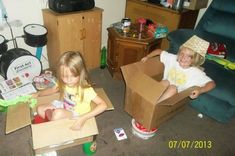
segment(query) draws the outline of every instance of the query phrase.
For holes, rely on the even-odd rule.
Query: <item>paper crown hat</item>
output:
[[[209,42],[206,41],[202,39],[195,35],[193,36],[183,44],[183,46],[190,49],[204,57],[205,57],[205,56],[207,52],[207,50],[209,46]]]

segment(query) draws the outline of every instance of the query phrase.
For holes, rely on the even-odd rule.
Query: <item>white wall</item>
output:
[[[18,36],[23,35],[23,27],[29,24],[35,23],[39,24],[43,24],[43,21],[41,9],[46,8],[48,8],[48,0],[0,0],[4,4],[8,14],[8,21],[10,22],[15,20],[19,20],[22,21],[23,26],[17,27],[11,27],[13,28],[14,36]],[[124,17],[125,11],[125,6],[126,0],[95,0],[96,6],[102,8],[103,8],[102,33],[102,46],[106,46],[107,44],[107,27],[108,27],[113,23],[119,21]],[[33,54],[35,54],[36,48],[30,47],[25,44],[23,39],[22,38],[18,39],[17,38],[18,47],[26,49],[32,53]],[[43,52],[44,58],[43,56],[41,60],[43,64],[43,69],[48,68],[47,55],[46,47],[47,46],[43,47]],[[8,27],[5,27],[4,30],[0,30],[0,34],[4,36],[7,39],[11,39],[10,32]],[[197,21],[198,22],[201,17],[204,13],[206,9],[201,9],[199,13],[199,15]],[[9,47],[8,49],[12,48],[13,46],[12,42],[7,43]],[[4,25],[4,21],[0,21],[0,27]],[[212,0],[209,0],[209,4]]]
[[[195,26],[196,26],[201,18],[205,12],[207,8],[203,8],[205,9],[200,9],[197,20]],[[212,1],[213,0],[209,0],[207,6],[208,7]]]
[[[18,36],[23,35],[23,27],[27,25],[28,24],[43,24],[43,21],[41,9],[46,8],[48,8],[48,0],[0,0],[1,1],[2,1],[5,7],[8,14],[8,22],[11,22],[15,20],[19,20],[22,21],[22,26],[18,27],[12,26],[14,36]],[[107,27],[108,27],[113,23],[119,21],[124,17],[125,9],[125,4],[126,0],[95,0],[96,6],[101,8],[105,11],[103,11],[102,30],[102,46],[106,46],[107,44]],[[25,44],[23,39],[21,39],[23,38],[17,39],[18,46],[19,48],[23,48],[29,51],[33,54],[35,54],[36,50],[36,48],[30,47]],[[46,47],[43,47],[43,54],[44,56],[41,60],[43,65],[43,69],[48,68],[47,55]],[[0,34],[4,36],[7,39],[11,39],[10,31],[8,27],[4,27],[4,30],[0,30]],[[8,42],[8,49],[13,48],[13,46],[12,42]],[[0,20],[0,28],[2,25],[3,27],[5,22]]]

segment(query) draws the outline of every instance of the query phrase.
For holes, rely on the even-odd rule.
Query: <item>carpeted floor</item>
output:
[[[198,118],[198,112],[193,109],[188,105],[185,110],[163,124],[159,127],[156,136],[153,137],[147,140],[143,140],[133,135],[131,129],[131,118],[124,110],[124,98],[125,84],[121,81],[113,79],[107,69],[95,69],[90,72],[90,76],[96,87],[103,87],[115,107],[114,111],[105,112],[96,117],[99,131],[99,135],[97,137],[97,148],[96,156],[176,156],[174,155],[184,156],[188,155],[193,156],[231,156],[235,155],[235,120],[234,120],[227,124],[223,124],[216,121],[205,116],[202,118]],[[5,125],[6,113],[0,113],[0,156],[31,156],[32,154],[30,146],[30,127],[28,126],[8,135],[5,135]],[[58,156],[83,156],[84,154],[81,146],[77,146],[57,151]],[[115,136],[113,130],[116,128],[124,128],[128,138],[119,142]]]

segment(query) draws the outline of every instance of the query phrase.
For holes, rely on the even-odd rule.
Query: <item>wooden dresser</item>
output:
[[[162,6],[147,2],[145,2],[138,0],[126,0],[126,5],[125,16],[131,19],[133,23],[139,18],[141,17],[145,18],[150,19],[157,23],[160,23],[167,26],[170,32],[171,31],[181,28],[194,28],[197,18],[198,14],[198,10],[184,10],[180,12],[175,10],[163,7]],[[166,38],[164,38],[162,43],[161,48],[166,49],[169,47],[169,44]]]
[[[56,68],[56,64],[58,59],[61,54],[67,51],[79,51],[83,56],[88,69],[92,69],[100,66],[100,62],[101,40],[102,16],[102,9],[96,7],[90,10],[73,12],[69,13],[56,13],[49,9],[42,9],[44,24],[48,30],[47,40],[48,39],[47,47],[48,59],[50,69],[54,70]]]

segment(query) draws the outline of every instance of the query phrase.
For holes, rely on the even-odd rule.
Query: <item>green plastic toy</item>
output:
[[[26,95],[22,96],[17,96],[15,99],[7,100],[0,99],[0,111],[2,111],[2,112],[6,111],[8,106],[15,105],[22,102],[28,102],[30,107],[32,108],[37,104],[37,100],[30,95]]]
[[[212,55],[208,55],[207,53],[206,58],[206,59],[214,61],[224,66],[224,68],[228,69],[235,70],[235,63],[231,62],[231,61],[218,57]]]
[[[82,145],[83,151],[86,156],[91,156],[95,154],[97,149],[96,141],[92,141],[92,142],[85,143]]]

